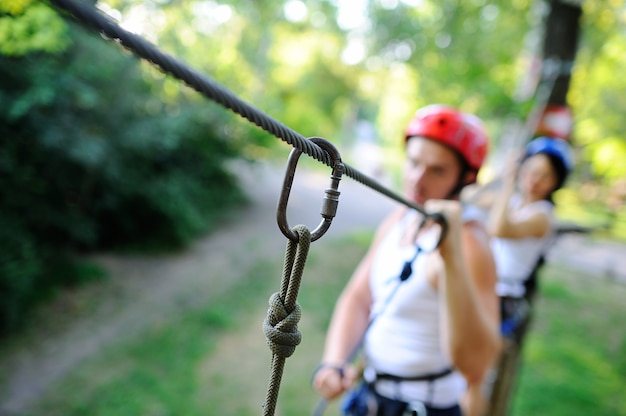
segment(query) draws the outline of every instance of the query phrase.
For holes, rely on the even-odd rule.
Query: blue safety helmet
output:
[[[527,144],[524,158],[526,158],[539,153],[545,153],[553,156],[559,159],[568,173],[574,168],[574,156],[569,144],[563,139],[544,136],[540,136]]]
[[[555,190],[560,188],[565,181],[568,175],[574,167],[574,155],[568,142],[559,138],[544,136],[536,138],[527,144],[523,160],[540,153],[547,154],[550,158],[559,178],[557,186]]]

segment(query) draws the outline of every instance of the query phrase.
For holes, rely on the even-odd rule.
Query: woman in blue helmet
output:
[[[562,187],[574,163],[572,152],[568,143],[561,139],[543,136],[532,140],[526,147],[522,155],[521,160],[508,164],[508,171],[504,173],[501,187],[496,194],[475,196],[472,202],[481,208],[489,210],[487,225],[491,238],[490,244],[496,265],[497,281],[495,290],[500,299],[501,319],[501,334],[505,337],[511,337],[528,312],[528,291],[532,290],[529,279],[535,271],[553,240],[555,228],[553,193]],[[467,412],[468,416],[484,414],[487,396],[493,379],[483,386],[484,390],[469,391],[465,398]]]
[[[573,166],[573,157],[569,144],[561,139],[543,136],[535,139],[527,145],[520,164],[517,168],[505,175],[502,188],[495,200],[489,213],[488,229],[492,237],[491,246],[496,264],[498,279],[495,292],[501,297],[503,309],[502,324],[502,331],[505,336],[513,330],[511,318],[506,313],[506,303],[512,303],[526,296],[527,280],[532,274],[537,264],[541,260],[553,238],[555,227],[553,193],[562,187]]]

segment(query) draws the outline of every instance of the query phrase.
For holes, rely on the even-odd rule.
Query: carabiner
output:
[[[344,167],[338,150],[328,141],[322,138],[317,137],[313,137],[309,139],[328,153],[331,157],[333,165],[331,176],[331,181],[330,188],[326,189],[321,211],[322,221],[318,226],[311,234],[311,242],[315,241],[325,234],[332,222],[337,210],[340,192],[338,190],[339,182],[343,173]],[[299,239],[298,235],[292,230],[288,223],[286,214],[288,202],[297,164],[302,151],[296,148],[291,151],[288,159],[283,186],[279,200],[277,212],[277,219],[278,225],[283,234],[293,242],[297,242]]]

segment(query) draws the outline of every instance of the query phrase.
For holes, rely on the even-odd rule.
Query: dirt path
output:
[[[130,337],[149,325],[165,318],[177,309],[208,301],[228,289],[237,273],[259,258],[283,255],[286,241],[276,225],[275,212],[282,181],[281,170],[262,164],[241,171],[242,180],[249,192],[252,204],[237,216],[237,220],[224,224],[209,236],[198,241],[187,251],[173,255],[158,257],[126,257],[101,255],[96,258],[110,273],[111,279],[82,289],[77,293],[64,294],[40,313],[30,329],[0,348],[0,414],[24,415],[32,404],[53,384],[83,360],[98,353],[102,348]],[[626,251],[620,245],[600,246],[585,237],[571,236],[562,238],[552,250],[549,260],[626,281]],[[340,185],[341,194],[338,214],[327,234],[328,238],[360,228],[372,228],[396,203],[349,179],[344,179]],[[329,185],[327,174],[297,173],[290,200],[288,215],[290,226],[302,222],[312,228],[318,224],[323,191]],[[53,323],[49,317],[59,317]]]

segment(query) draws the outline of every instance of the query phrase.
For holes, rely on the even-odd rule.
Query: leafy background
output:
[[[0,332],[18,329],[32,305],[60,288],[103,276],[97,266],[81,261],[81,254],[98,250],[162,250],[182,247],[207,231],[231,208],[246,201],[227,165],[232,159],[271,159],[280,147],[273,138],[130,55],[115,44],[76,25],[43,2],[32,0],[0,0],[0,290]],[[482,117],[490,127],[493,150],[499,150],[509,118],[525,119],[533,102],[520,89],[541,49],[542,27],[550,4],[536,0],[453,0],[289,1],[264,3],[248,0],[167,1],[111,0],[97,2],[98,7],[163,49],[217,80],[247,101],[306,136],[325,136],[342,148],[353,146],[358,138],[357,125],[365,120],[372,128],[372,140],[381,146],[384,168],[396,173],[402,151],[399,138],[407,119],[417,107],[434,102],[451,103]],[[626,9],[620,0],[584,0],[579,51],[568,98],[576,119],[572,141],[579,159],[575,174],[557,199],[562,217],[601,227],[613,238],[626,235],[624,200],[626,196],[626,146],[624,118],[626,79],[619,75],[626,64]]]

